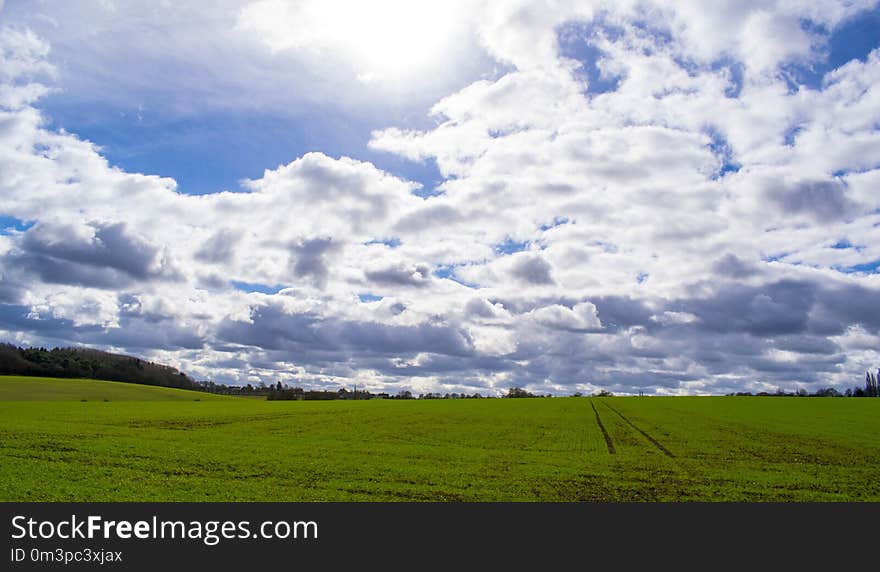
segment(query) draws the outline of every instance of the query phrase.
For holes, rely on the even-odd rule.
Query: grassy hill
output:
[[[0,375],[0,401],[183,401],[233,399],[224,397],[187,390],[120,382],[85,379],[50,378]]]
[[[194,389],[198,384],[187,375],[173,367],[147,361],[133,356],[118,354],[87,348],[31,348],[19,347],[6,343],[0,343],[0,375],[11,375],[62,378],[107,380],[177,388]]]

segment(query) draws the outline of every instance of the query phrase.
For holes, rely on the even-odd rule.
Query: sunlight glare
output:
[[[458,1],[432,2],[397,0],[372,0],[368,2],[354,2],[346,0],[307,1],[290,3],[279,0],[264,0],[249,6],[242,14],[240,26],[259,33],[261,39],[275,52],[289,49],[310,51],[319,56],[326,55],[340,57],[353,68],[355,75],[361,82],[371,84],[402,81],[424,74],[436,74],[447,50],[454,48],[462,33],[463,21],[460,17],[462,6]]]

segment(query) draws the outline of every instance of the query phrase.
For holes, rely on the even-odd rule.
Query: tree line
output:
[[[384,399],[412,400],[419,399],[479,399],[485,397],[478,393],[471,394],[461,393],[428,393],[415,395],[409,390],[402,390],[393,394],[386,392],[374,392],[364,389],[353,389],[341,388],[337,390],[321,390],[307,389],[297,386],[291,386],[280,382],[273,384],[260,383],[255,386],[249,383],[243,386],[228,385],[211,382],[200,382],[203,389],[209,392],[227,395],[250,396],[262,396],[269,400],[301,400],[305,401],[318,400],[351,400]]]
[[[249,383],[243,386],[228,385],[211,382],[199,382],[204,391],[212,393],[253,397],[262,396],[269,400],[353,400],[376,399],[420,400],[465,399],[478,399],[495,398],[490,395],[485,396],[479,393],[468,394],[464,392],[453,392],[449,393],[429,392],[416,395],[409,390],[402,390],[394,394],[383,392],[374,392],[364,389],[353,389],[341,388],[335,391],[331,390],[310,390],[297,386],[291,386],[280,382],[272,384],[261,383],[254,385]],[[534,394],[518,387],[508,388],[508,393],[498,396],[502,398],[536,398],[553,397],[548,395]],[[602,395],[613,395],[604,391]]]
[[[85,348],[24,348],[6,343],[0,343],[0,374],[65,378],[84,378],[188,389],[200,389],[199,384],[176,368],[147,361],[131,356],[116,354]]]
[[[773,392],[760,392],[756,393],[748,392],[739,392],[727,394],[735,396],[769,396],[792,397],[880,397],[880,390],[878,390],[878,377],[880,377],[880,370],[875,374],[869,371],[867,372],[864,387],[858,386],[846,389],[842,392],[833,387],[819,388],[811,394],[802,388],[792,392],[786,392],[780,388]]]

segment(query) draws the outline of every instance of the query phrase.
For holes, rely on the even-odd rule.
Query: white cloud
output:
[[[319,385],[357,380],[378,389],[404,386],[427,390],[443,385],[488,390],[516,384],[543,391],[603,387],[622,392],[645,387],[658,393],[729,391],[762,383],[852,384],[851,374],[880,356],[868,346],[880,330],[876,301],[880,278],[870,271],[845,273],[880,260],[877,211],[880,51],[830,72],[819,89],[792,87],[784,67],[821,58],[823,36],[800,21],[834,28],[860,7],[833,3],[724,3],[711,13],[697,3],[545,3],[484,3],[451,24],[474,32],[501,70],[439,99],[432,108],[433,127],[416,130],[393,125],[373,133],[370,148],[418,161],[436,161],[444,180],[430,198],[415,196],[417,186],[356,158],[307,153],[244,183],[242,193],[182,194],[172,179],[127,172],[109,165],[98,145],[51,127],[39,106],[41,97],[67,76],[52,72],[58,49],[24,28],[0,32],[0,214],[35,224],[0,236],[0,328],[11,338],[94,344],[156,355],[203,375],[244,382],[262,377]],[[337,19],[311,3],[261,2],[248,6],[230,2],[196,21],[228,28],[218,58],[246,45],[253,59],[232,59],[233,82],[247,83],[264,72],[242,69],[268,61],[270,77],[295,60],[307,68],[322,58],[348,58],[346,40],[370,42],[375,30],[354,30],[356,11]],[[620,82],[602,94],[592,90],[587,71],[559,54],[559,26],[578,20],[605,70]],[[106,25],[95,34],[113,38],[154,16],[142,5],[90,14]],[[205,48],[195,49],[203,29],[186,42],[176,35],[174,58],[191,53],[199,67],[214,62]],[[370,55],[353,63],[356,73],[383,73],[367,66]],[[147,50],[158,63],[169,57],[158,44]],[[215,92],[216,84],[205,88],[229,106],[245,105]],[[70,30],[56,34],[62,50],[70,49]],[[403,31],[382,50],[408,37],[417,27]],[[109,54],[106,69],[125,71]]]
[[[601,329],[601,322],[598,317],[595,305],[588,302],[582,302],[570,308],[556,304],[542,307],[525,315],[544,326],[551,328],[574,331],[587,331]]]
[[[448,70],[463,63],[449,57],[461,54],[461,44],[470,41],[469,23],[463,16],[467,10],[467,3],[454,1],[439,3],[415,3],[398,0],[379,0],[367,3],[333,0],[311,1],[261,0],[242,7],[235,27],[256,37],[276,53],[304,54],[347,68],[364,83],[377,84],[387,88],[389,82],[401,86],[407,83],[436,82],[442,74],[426,74],[425,69],[443,66]]]

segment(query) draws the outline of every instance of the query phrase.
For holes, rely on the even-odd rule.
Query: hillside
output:
[[[0,375],[14,375],[69,378],[83,378],[187,389],[198,389],[198,384],[184,373],[170,366],[152,363],[133,356],[115,354],[87,348],[55,348],[50,350],[43,348],[22,348],[9,344],[0,344]]]
[[[224,400],[233,398],[189,391],[181,389],[142,385],[130,383],[84,379],[34,377],[26,376],[0,376],[0,401],[112,401],[165,401]]]

